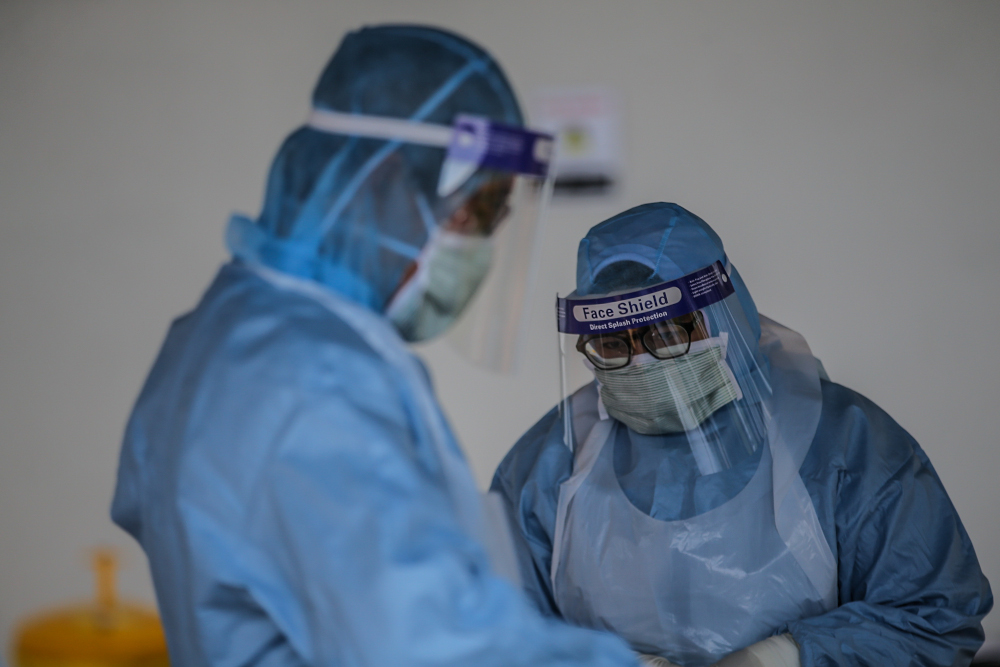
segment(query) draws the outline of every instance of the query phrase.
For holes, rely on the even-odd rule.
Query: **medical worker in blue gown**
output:
[[[141,543],[149,560],[173,664],[181,667],[254,665],[283,666],[633,665],[635,656],[619,639],[544,618],[533,610],[519,589],[498,576],[484,542],[490,537],[474,481],[439,408],[424,368],[403,344],[441,333],[471,297],[490,263],[490,238],[521,175],[539,175],[539,161],[547,157],[544,135],[520,132],[523,117],[501,69],[483,50],[454,34],[422,27],[384,25],[348,33],[316,85],[309,122],[286,138],[274,161],[260,218],[233,217],[226,236],[234,259],[223,266],[194,310],[174,322],[128,422],[112,509],[113,519]]]
[[[966,532],[928,458],[912,437],[870,400],[827,379],[802,336],[761,315],[716,234],[704,221],[677,205],[659,203],[636,207],[593,227],[579,245],[575,291],[558,301],[557,313],[564,360],[565,400],[533,426],[505,457],[493,480],[516,523],[527,590],[540,610],[580,625],[615,631],[654,664],[745,666],[846,665],[967,665],[983,640],[981,620],[992,606],[992,596]],[[845,322],[845,334],[864,342],[864,322]]]

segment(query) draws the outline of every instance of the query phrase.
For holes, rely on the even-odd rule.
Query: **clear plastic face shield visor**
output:
[[[679,279],[636,290],[599,295],[557,297],[562,397],[560,408],[566,444],[574,453],[592,436],[614,441],[615,446],[687,447],[700,475],[711,475],[736,465],[758,451],[767,438],[766,398],[771,395],[766,372],[762,372],[758,344],[723,263],[718,262]]]
[[[551,193],[550,167],[554,143],[552,135],[469,115],[457,115],[452,127],[394,118],[354,115],[314,108],[307,125],[321,131],[446,149],[447,153],[437,178],[436,202],[416,201],[428,229],[429,241],[442,232],[490,239],[492,258],[489,273],[447,337],[467,359],[492,370],[509,371],[514,365],[514,354],[520,336],[527,292],[533,273],[533,259],[538,227]],[[393,164],[388,158],[369,177],[375,177]],[[414,261],[420,264],[420,254],[413,254]]]

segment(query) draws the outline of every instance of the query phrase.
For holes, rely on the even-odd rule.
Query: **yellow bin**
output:
[[[117,598],[115,583],[116,558],[111,552],[103,551],[96,554],[94,561],[98,593],[94,602],[53,610],[29,619],[17,631],[14,648],[14,667],[169,667],[167,648],[161,624],[155,611],[139,606],[120,602]]]

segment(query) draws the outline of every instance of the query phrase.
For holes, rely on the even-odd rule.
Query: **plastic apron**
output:
[[[392,326],[386,319],[313,282],[288,275],[258,264],[246,263],[247,268],[269,283],[279,288],[296,292],[313,299],[332,312],[350,327],[395,370],[400,382],[409,388],[403,395],[415,397],[417,405],[412,406],[420,418],[415,428],[428,431],[417,435],[418,440],[429,441],[457,519],[461,527],[485,549],[496,573],[520,586],[519,572],[507,517],[503,509],[489,493],[483,501],[467,463],[460,451],[437,403],[424,371]]]
[[[816,513],[798,470],[812,442],[820,415],[821,399],[816,360],[800,335],[762,316],[761,350],[770,361],[773,394],[765,407],[769,414],[768,441],[754,476],[734,498],[708,512],[684,520],[660,521],[635,508],[621,489],[613,467],[614,433],[626,427],[615,420],[599,420],[596,389],[590,384],[572,397],[574,429],[582,441],[574,453],[574,473],[560,487],[550,575],[555,601],[564,618],[579,625],[610,630],[624,638],[639,652],[660,655],[680,665],[706,665],[773,634],[783,623],[824,613],[836,606],[837,562],[822,532]]]

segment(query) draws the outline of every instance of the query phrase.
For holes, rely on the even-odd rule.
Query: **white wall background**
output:
[[[626,112],[626,186],[614,201],[555,207],[542,236],[540,282],[532,297],[528,354],[518,375],[498,379],[467,365],[441,343],[425,348],[444,403],[484,486],[505,450],[557,397],[551,298],[572,285],[576,243],[590,225],[632,205],[657,200],[678,201],[717,228],[763,312],[803,332],[833,377],[878,402],[924,445],[966,523],[988,577],[1000,584],[1000,355],[998,351],[1000,262],[1000,2],[988,0],[760,0],[724,1],[444,0],[258,1],[0,0],[0,642],[24,613],[90,593],[85,552],[96,543],[118,544],[127,558],[123,586],[134,598],[152,599],[143,556],[107,518],[121,428],[171,318],[192,306],[225,256],[221,234],[230,211],[257,212],[268,163],[283,136],[303,119],[315,79],[345,30],[370,22],[415,21],[451,27],[483,43],[497,56],[522,94],[540,85],[610,84],[622,91]],[[988,635],[1000,640],[1000,614],[987,619]]]

